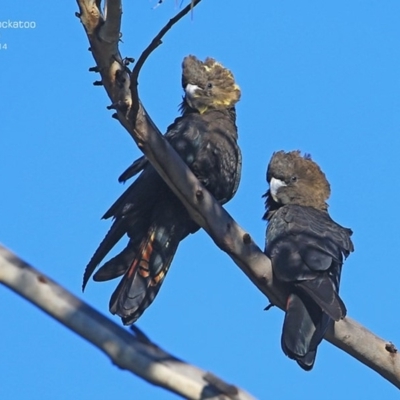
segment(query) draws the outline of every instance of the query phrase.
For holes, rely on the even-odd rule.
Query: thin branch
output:
[[[107,355],[113,363],[119,367],[130,371],[151,383],[164,388],[188,399],[239,400],[254,400],[254,397],[240,389],[215,377],[208,372],[187,363],[171,355],[153,343],[143,334],[133,335],[127,330],[119,326],[76,297],[53,281],[36,270],[5,248],[0,245],[0,282],[30,301],[52,317],[78,334],[89,341]],[[210,375],[214,377],[214,381],[210,381]]]
[[[141,105],[137,93],[129,90],[129,74],[124,71],[124,85],[117,81],[113,72],[111,60],[119,53],[118,42],[114,42],[114,46],[103,45],[96,35],[89,34],[91,25],[96,25],[94,20],[100,12],[84,13],[88,7],[82,4],[91,3],[91,0],[78,0],[81,11],[81,20],[84,24],[91,46],[93,54],[99,68],[103,83],[114,105],[122,98],[130,99],[126,104],[128,112],[132,102],[139,105],[136,121],[128,120],[129,112],[124,113],[118,108],[118,119],[130,134],[161,176],[183,203],[194,220],[204,228],[218,246],[227,253],[251,280],[269,299],[271,303],[282,308],[286,297],[283,288],[274,280],[270,261],[252,240],[249,234],[243,230],[200,184],[192,172],[159,133],[158,129],[152,122]],[[397,352],[390,351],[392,344],[378,337],[350,318],[346,318],[334,324],[326,335],[326,339],[374,370],[400,389],[400,359]],[[102,20],[98,16],[97,27]]]
[[[131,74],[131,81],[133,85],[137,85],[140,70],[150,54],[162,43],[162,39],[169,30],[181,19],[188,13],[193,10],[196,5],[202,1],[200,0],[194,0],[183,9],[175,16],[171,19],[168,22],[153,39],[147,47],[142,53],[137,62]]]
[[[181,19],[198,4],[202,0],[194,0],[182,10],[165,25],[141,54],[130,75],[130,88],[132,100],[132,105],[126,118],[133,123],[133,129],[136,131],[132,138],[139,144],[136,139],[140,137],[140,130],[135,129],[138,125],[133,121],[137,121],[139,113],[141,110],[144,118],[146,115],[145,111],[143,114],[144,109],[140,107],[141,105],[138,92],[138,79],[140,71],[144,63],[152,52],[162,43],[162,39],[167,32]],[[141,125],[146,125],[150,122],[148,117],[141,121]],[[151,121],[152,128],[154,129],[154,123]],[[156,128],[158,133],[158,129]]]

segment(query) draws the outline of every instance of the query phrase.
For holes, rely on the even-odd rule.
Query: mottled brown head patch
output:
[[[204,86],[206,81],[206,75],[204,69],[204,63],[197,59],[195,56],[190,55],[185,57],[182,64],[182,86],[184,90],[188,84],[195,84],[199,85]]]
[[[320,168],[311,158],[309,154],[302,156],[300,151],[294,151],[288,152],[280,151],[274,153],[270,161],[267,171],[267,180],[270,185],[272,177],[284,183],[277,191],[276,198],[281,205],[288,204],[296,204],[313,207],[318,209],[325,210],[329,207],[326,202],[330,195],[330,186],[325,175]]]
[[[228,69],[212,58],[208,58],[203,62],[199,60],[192,54],[184,58],[182,66],[182,86],[186,93],[183,106],[183,111],[188,107],[198,110],[201,114],[209,109],[230,109],[239,101],[241,93],[240,88],[235,82],[232,72]]]

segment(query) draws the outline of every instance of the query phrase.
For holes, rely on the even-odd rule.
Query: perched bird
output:
[[[157,294],[168,270],[179,244],[188,234],[195,232],[200,228],[190,217],[186,209],[165,183],[144,155],[134,162],[120,177],[120,181],[124,181],[142,171],[140,175],[102,217],[106,219],[112,217],[114,221],[109,231],[96,251],[86,268],[83,279],[83,290],[94,271],[108,253],[126,233],[129,238],[129,242],[123,251],[100,267],[93,277],[94,281],[105,281],[124,275],[110,299],[110,312],[119,315],[125,325],[134,323],[152,302]],[[169,126],[165,137],[201,182],[221,204],[228,202],[236,193],[240,179],[241,169],[241,153],[237,143],[237,135],[235,104],[239,101],[241,93],[231,72],[212,58],[208,58],[203,62],[191,55],[184,58],[182,66],[182,84],[185,94],[180,108],[182,114]]]
[[[295,360],[304,370],[311,370],[314,364],[318,345],[321,342],[331,320],[338,321],[346,316],[346,307],[338,294],[342,265],[344,260],[354,249],[350,238],[352,231],[339,225],[330,218],[326,201],[330,195],[330,186],[323,172],[308,154],[302,157],[299,151],[286,152],[280,151],[273,154],[267,170],[267,180],[270,188],[265,195],[266,212],[264,217],[268,222],[265,253],[271,260],[274,275],[278,281],[285,283],[289,294],[287,298],[281,341],[282,349],[287,356]]]

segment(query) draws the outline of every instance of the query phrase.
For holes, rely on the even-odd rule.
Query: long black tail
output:
[[[136,252],[134,248],[130,247],[131,243],[129,243],[127,248],[121,253],[102,266],[94,276],[94,280],[99,281],[110,279],[110,271],[120,271],[124,270],[125,274],[121,281],[112,295],[110,301],[110,312],[119,315],[126,325],[134,323],[142,314],[147,307],[152,303],[158,292],[169,269],[173,257],[182,238],[175,235],[168,229],[152,224],[149,229],[146,235],[142,240]]]
[[[295,359],[302,368],[308,371],[312,369],[314,364],[318,345],[322,340],[330,322],[331,318],[325,313],[321,309],[312,299],[305,295],[300,295],[293,293],[288,297],[285,317],[283,327],[281,341],[282,348],[285,354],[291,359]]]

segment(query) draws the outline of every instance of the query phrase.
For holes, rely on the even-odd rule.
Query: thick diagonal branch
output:
[[[283,288],[274,281],[270,261],[252,240],[249,234],[239,226],[200,184],[194,175],[160,134],[140,104],[135,83],[130,84],[130,75],[121,67],[125,76],[122,83],[116,77],[113,61],[116,53],[120,57],[116,38],[105,43],[100,39],[102,30],[100,12],[86,12],[90,7],[85,3],[92,3],[87,0],[78,0],[81,11],[81,20],[86,29],[94,57],[99,67],[103,83],[113,103],[118,111],[118,118],[159,173],[186,207],[195,221],[204,228],[218,246],[225,251],[252,281],[270,300],[274,304],[282,308],[286,297]],[[326,335],[327,340],[373,369],[395,385],[400,388],[400,357],[390,343],[381,339],[350,318],[346,318],[334,324]],[[128,99],[125,109],[119,107],[121,98]],[[96,32],[89,30],[93,25],[99,27]],[[132,104],[138,104],[130,113]],[[129,89],[132,85],[132,95]]]
[[[119,326],[74,296],[56,283],[33,268],[5,248],[0,245],[0,282],[7,286],[31,302],[82,337],[88,340],[102,351],[119,367],[130,371],[153,384],[162,387],[188,399],[241,400],[255,400],[252,396],[235,386],[228,384],[215,377],[216,381],[223,384],[215,384],[210,379],[210,373],[187,363],[173,356],[140,335],[134,335],[125,329]]]

